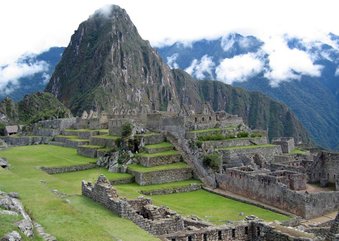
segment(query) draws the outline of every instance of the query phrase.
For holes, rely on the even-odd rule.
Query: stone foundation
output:
[[[97,156],[97,149],[83,146],[78,146],[77,149],[77,154],[87,157],[92,158],[96,158]]]

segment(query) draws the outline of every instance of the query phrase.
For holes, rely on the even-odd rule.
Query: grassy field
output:
[[[59,166],[72,165],[93,162],[94,159],[78,156],[75,149],[55,146],[41,145],[11,148],[0,152],[0,156],[7,158],[12,166],[9,170],[0,169],[0,190],[8,192],[19,192],[24,205],[33,218],[45,227],[46,231],[56,236],[59,241],[86,240],[95,241],[122,240],[127,241],[131,240],[146,241],[158,240],[128,220],[120,218],[100,205],[87,198],[81,196],[81,180],[95,181],[100,174],[104,174],[109,179],[131,178],[130,174],[122,174],[110,173],[105,169],[98,168],[77,172],[52,175],[48,175],[39,169],[40,166]],[[166,195],[155,195],[151,197],[156,205],[165,205],[183,215],[194,215],[217,224],[221,224],[228,220],[239,220],[245,217],[238,214],[242,212],[246,215],[252,214],[267,220],[284,220],[288,217],[250,205],[235,201],[201,190],[192,192]],[[199,183],[199,181],[189,180],[187,181],[177,182],[158,185],[140,186],[134,183],[115,186],[121,196],[132,198],[140,196],[140,190],[149,190],[179,187],[193,183]],[[0,217],[0,235],[10,229],[2,217]],[[178,168],[188,166],[184,163],[171,164]],[[40,239],[32,239],[36,241]]]
[[[174,150],[168,150],[170,151],[166,151],[154,153],[138,153],[137,156],[144,157],[153,157],[168,156],[181,154],[178,151]]]
[[[186,163],[182,162],[178,162],[176,163],[170,164],[158,166],[150,167],[146,167],[136,164],[127,165],[129,166],[128,167],[131,171],[146,172],[159,171],[172,169],[176,169],[187,168],[188,166]]]
[[[29,146],[13,148],[0,152],[0,156],[5,157],[9,160],[11,166],[11,170],[4,170],[0,167],[0,190],[8,192],[16,191],[20,193],[21,199],[28,212],[32,214],[33,218],[43,225],[47,231],[57,237],[58,241],[81,241],[105,240],[109,241],[116,240],[136,240],[149,241],[158,240],[128,220],[119,217],[93,201],[80,195],[81,183],[81,179],[92,180],[96,179],[98,174],[103,173],[111,178],[117,178],[121,175],[111,174],[102,169],[96,169],[73,173],[53,175],[49,175],[39,170],[38,166],[58,166],[80,164],[95,160],[77,155],[75,149],[44,145],[39,146]],[[2,218],[0,224],[5,222]]]

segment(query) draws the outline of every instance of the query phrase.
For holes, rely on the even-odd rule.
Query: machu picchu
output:
[[[339,154],[316,147],[299,121],[286,106],[259,93],[242,90],[216,81],[196,80],[182,70],[169,68],[148,41],[143,40],[125,10],[115,5],[107,7],[105,14],[100,9],[79,25],[46,87],[46,92],[28,95],[18,104],[7,98],[0,103],[0,159],[0,241],[13,240],[54,241],[58,240],[175,241],[322,241],[338,241],[339,213]]]

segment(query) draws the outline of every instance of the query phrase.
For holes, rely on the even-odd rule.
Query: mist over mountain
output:
[[[3,98],[8,97],[16,101],[19,101],[23,99],[25,95],[43,91],[49,80],[53,72],[56,65],[60,60],[64,49],[63,47],[53,47],[39,54],[27,54],[23,56],[15,62],[4,66],[0,66],[0,100],[5,99]]]
[[[313,41],[305,41],[301,39],[285,36],[265,42],[253,36],[244,36],[234,33],[216,39],[210,40],[203,39],[192,42],[178,42],[172,45],[158,48],[159,53],[172,68],[182,68],[197,79],[203,80],[210,79],[215,79],[235,86],[257,91],[264,93],[284,103],[292,109],[318,145],[331,149],[339,149],[339,93],[339,37],[329,33],[327,42]]]

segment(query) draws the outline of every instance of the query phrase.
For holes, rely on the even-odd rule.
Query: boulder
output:
[[[1,237],[1,241],[21,241],[22,239],[20,235],[17,231],[11,231],[13,232],[6,234],[2,239]]]
[[[1,158],[0,156],[0,167],[5,168],[7,168],[9,164],[8,165],[8,161],[4,158]]]

